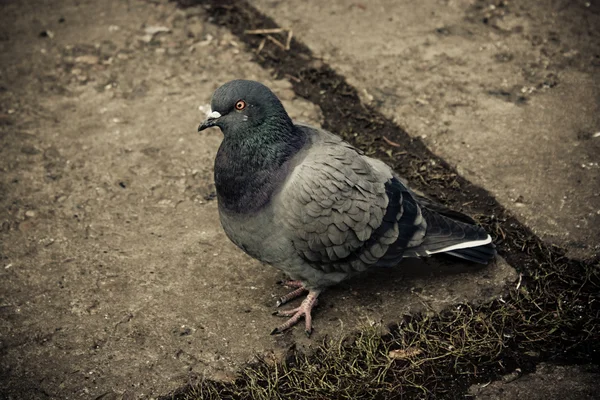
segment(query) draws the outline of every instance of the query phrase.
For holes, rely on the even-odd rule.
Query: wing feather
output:
[[[280,219],[289,227],[291,242],[301,256],[323,271],[361,271],[378,262],[398,240],[400,233],[399,224],[403,217],[402,193],[390,189],[390,182],[395,179],[391,171],[384,163],[378,164],[335,136],[319,131],[314,137],[311,147],[302,161],[293,169],[276,201],[284,218]]]

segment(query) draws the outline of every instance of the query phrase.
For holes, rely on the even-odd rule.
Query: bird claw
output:
[[[305,322],[305,332],[309,337],[312,332],[312,321],[311,312],[313,308],[318,302],[317,298],[320,292],[316,290],[309,290],[308,294],[299,307],[288,310],[279,310],[273,313],[273,315],[288,317],[290,317],[286,322],[274,329],[271,333],[271,335],[281,333],[293,326],[304,316]],[[300,295],[296,295],[297,298]]]
[[[296,307],[298,308],[295,308],[287,310],[278,310],[272,313],[274,314],[271,314],[277,316],[282,317],[292,317],[296,315],[297,313],[301,313],[302,315],[302,310],[301,312],[300,307]]]

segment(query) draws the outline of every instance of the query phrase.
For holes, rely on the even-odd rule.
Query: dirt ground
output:
[[[222,135],[215,129],[201,135],[196,132],[214,89],[225,81],[239,77],[260,80],[275,90],[294,119],[317,124],[324,121],[318,106],[296,96],[289,80],[277,80],[253,61],[253,54],[228,31],[211,23],[203,8],[178,9],[175,4],[162,1],[111,1],[9,2],[1,3],[0,149],[0,279],[0,398],[153,398],[205,377],[230,381],[239,367],[257,355],[280,356],[295,344],[307,351],[326,337],[344,334],[365,325],[384,325],[415,311],[434,312],[454,303],[484,301],[501,296],[506,285],[518,279],[516,272],[501,259],[486,269],[438,259],[409,263],[398,269],[378,271],[361,280],[349,282],[327,293],[315,316],[315,335],[308,340],[299,329],[278,337],[267,335],[279,321],[271,315],[275,298],[285,292],[276,283],[283,276],[245,256],[227,240],[219,225],[212,181],[212,163]],[[322,54],[372,101],[416,136],[423,136],[433,150],[457,165],[459,171],[491,191],[538,230],[588,256],[597,250],[598,200],[598,82],[588,69],[583,49],[571,55],[578,62],[557,65],[563,86],[526,93],[528,109],[519,104],[521,77],[513,71],[530,62],[525,47],[513,51],[506,62],[495,59],[496,50],[475,52],[482,41],[516,40],[513,36],[490,32],[483,39],[466,33],[475,23],[457,16],[462,9],[475,14],[474,2],[440,2],[450,8],[429,24],[442,32],[413,36],[411,45],[387,35],[397,54],[388,56],[384,70],[372,67],[384,49],[385,26],[367,36],[373,40],[342,51],[328,16],[341,14],[349,22],[378,20],[382,9],[360,6],[344,7],[335,2],[315,14],[316,2],[300,2],[290,25],[315,51]],[[292,9],[261,1],[255,3],[284,24]],[[525,132],[540,132],[539,123],[548,128],[548,146],[532,145]],[[495,83],[485,88],[502,94],[477,94],[476,88],[493,75]],[[389,73],[401,55],[410,65],[397,75]],[[443,32],[459,30],[452,52],[442,54],[452,36]],[[562,102],[571,102],[578,113],[556,113]],[[526,33],[540,28],[546,36],[547,26],[524,24]],[[389,83],[368,80],[386,70]],[[490,57],[507,70],[487,70]],[[488,128],[510,136],[475,134]],[[423,65],[432,58],[443,72]],[[449,94],[437,99],[436,84]],[[459,98],[466,103],[448,109]],[[403,15],[407,24],[417,16]],[[505,89],[502,76],[511,77]]]

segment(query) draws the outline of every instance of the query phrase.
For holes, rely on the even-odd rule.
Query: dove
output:
[[[307,294],[298,307],[274,313],[289,318],[273,330],[272,334],[284,332],[304,318],[307,336],[312,332],[312,311],[321,293],[327,288],[372,268],[397,266],[406,257],[424,257],[444,253],[476,263],[486,264],[497,255],[492,238],[468,216],[440,205],[415,192],[384,162],[370,157],[332,133],[316,127],[293,122],[277,97],[267,86],[251,80],[233,80],[222,85],[214,93],[211,100],[211,110],[197,131],[219,126],[224,136],[215,158],[214,175],[220,220],[225,233],[232,242],[252,257],[284,272],[291,280],[285,284],[295,290],[277,300],[279,306]]]

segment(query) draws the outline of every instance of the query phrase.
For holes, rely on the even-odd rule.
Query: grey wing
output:
[[[379,263],[387,264],[396,263],[402,258],[402,249],[412,241],[420,242],[423,235],[419,233],[419,229],[424,232],[423,222],[417,202],[412,202],[412,209],[405,213],[402,192],[397,190],[398,183],[388,167],[360,154],[353,148],[340,140],[332,138],[313,146],[301,164],[296,167],[282,191],[279,203],[282,207],[283,222],[289,226],[293,245],[298,253],[313,266],[327,272],[342,271],[346,272],[360,271]],[[399,241],[404,244],[398,248]],[[391,245],[397,249],[392,252]]]

